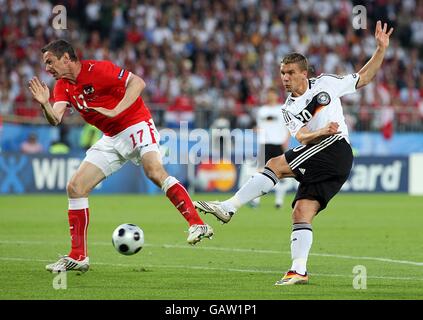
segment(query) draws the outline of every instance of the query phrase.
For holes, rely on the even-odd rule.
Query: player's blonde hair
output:
[[[291,53],[287,55],[281,60],[281,64],[290,64],[294,63],[298,65],[302,71],[307,71],[309,70],[308,61],[306,57],[299,53]]]

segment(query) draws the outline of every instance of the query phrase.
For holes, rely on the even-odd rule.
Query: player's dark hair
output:
[[[294,63],[298,65],[302,71],[307,71],[309,70],[308,66],[308,62],[306,57],[299,53],[291,53],[287,55],[282,59],[281,64],[290,64]]]
[[[44,53],[48,51],[50,52],[59,59],[66,53],[68,53],[71,61],[77,61],[78,59],[74,49],[70,43],[64,40],[60,39],[59,40],[55,40],[51,42],[45,46],[41,49],[41,52]]]

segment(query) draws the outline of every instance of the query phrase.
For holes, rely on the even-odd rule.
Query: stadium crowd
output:
[[[375,48],[373,32],[377,20],[387,21],[395,29],[382,71],[377,75],[378,79],[360,91],[343,99],[350,127],[359,130],[379,130],[383,123],[395,119],[395,128],[405,130],[422,130],[423,112],[423,2],[415,0],[395,1],[379,0],[363,3],[367,11],[367,29],[352,29],[353,7],[360,2],[346,0],[336,1],[288,0],[231,0],[219,1],[171,0],[123,1],[75,0],[59,1],[67,10],[66,30],[57,30],[52,27],[54,2],[46,0],[0,0],[0,115],[7,117],[13,115],[37,118],[42,112],[31,98],[26,82],[36,74],[52,88],[55,80],[44,71],[41,61],[40,49],[48,42],[60,37],[67,39],[77,48],[80,59],[109,59],[142,77],[148,83],[142,97],[158,116],[158,125],[168,125],[184,119],[198,126],[211,126],[214,119],[229,118],[232,127],[251,127],[255,108],[264,103],[266,89],[273,85],[280,87],[279,63],[282,56],[295,50],[308,56],[314,74],[327,73],[345,74],[359,70],[369,58]],[[281,102],[286,94],[281,90]]]

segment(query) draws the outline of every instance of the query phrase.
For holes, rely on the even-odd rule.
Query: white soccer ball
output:
[[[118,252],[124,255],[132,255],[140,251],[144,244],[144,233],[142,229],[138,226],[134,224],[122,224],[117,227],[114,231],[112,235],[112,241],[113,245]]]

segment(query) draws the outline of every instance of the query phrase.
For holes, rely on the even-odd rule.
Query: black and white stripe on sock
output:
[[[301,223],[295,223],[294,222],[292,231],[295,232],[293,231],[303,230],[307,230],[312,231],[312,225],[307,223],[299,222]]]
[[[268,168],[270,167],[265,167],[264,169],[261,173],[270,179],[274,184],[275,186],[279,181],[279,179],[272,169]]]

